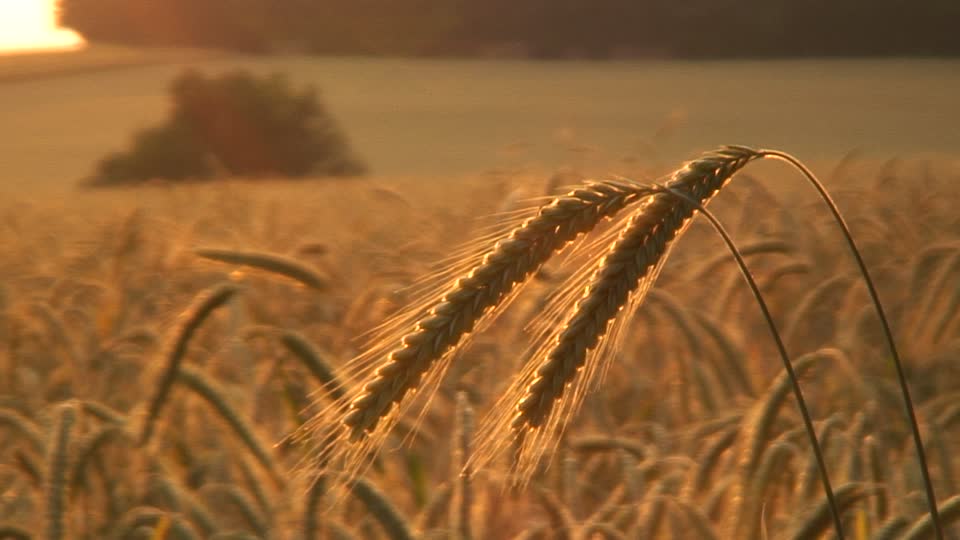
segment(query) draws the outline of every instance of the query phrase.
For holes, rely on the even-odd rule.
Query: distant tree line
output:
[[[284,51],[323,54],[407,55],[519,55],[545,58],[678,57],[725,57],[879,55],[960,55],[957,23],[960,19],[960,0],[424,0],[61,0],[60,21],[92,41],[145,45],[213,47],[260,53]]]

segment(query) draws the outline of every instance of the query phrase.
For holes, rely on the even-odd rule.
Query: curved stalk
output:
[[[785,346],[767,305],[752,274],[746,265],[745,260],[728,233],[716,217],[697,201],[687,195],[665,186],[654,186],[661,191],[671,194],[684,200],[705,216],[724,241],[734,257],[758,304],[774,339],[786,372],[791,382],[795,398],[802,417],[806,432],[817,462],[823,486],[832,515],[837,538],[843,540],[844,536],[839,511],[831,485],[823,454],[817,439],[815,429],[801,390],[799,382],[788,356]]]
[[[792,155],[781,151],[766,149],[757,151],[762,157],[776,159],[787,163],[801,172],[817,191],[822,199],[829,208],[835,220],[838,224],[864,279],[870,297],[881,323],[884,335],[896,370],[898,381],[905,406],[907,419],[910,425],[923,481],[930,515],[938,540],[943,540],[944,536],[932,481],[927,463],[926,456],[918,422],[902,363],[892,332],[873,281],[848,227],[837,206],[823,185],[809,168]]]

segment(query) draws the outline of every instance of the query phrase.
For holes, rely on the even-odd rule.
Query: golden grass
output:
[[[309,448],[291,442],[271,448],[334,400],[350,400],[366,383],[350,371],[349,360],[364,351],[361,336],[429,296],[487,246],[491,230],[501,234],[527,213],[509,214],[506,224],[476,218],[504,210],[515,187],[539,198],[546,183],[534,177],[500,185],[466,177],[444,188],[410,179],[259,184],[243,183],[63,195],[18,195],[0,200],[0,481],[0,532],[42,534],[48,525],[65,539],[165,532],[168,538],[232,534],[376,537],[583,537],[722,538],[734,526],[747,537],[782,538],[825,533],[830,526],[798,418],[776,376],[781,370],[762,322],[742,289],[726,285],[737,270],[715,258],[722,248],[706,225],[695,220],[660,276],[660,295],[629,320],[602,384],[584,396],[582,411],[570,417],[556,457],[541,463],[525,492],[508,490],[510,459],[496,459],[465,477],[454,474],[478,449],[464,440],[470,424],[467,403],[481,419],[493,409],[523,362],[525,350],[561,281],[577,274],[589,252],[569,250],[549,262],[493,324],[477,334],[440,381],[432,401],[409,408],[352,491],[340,491],[335,478],[309,487],[315,477],[286,474],[309,457]],[[950,456],[959,443],[954,357],[960,322],[946,318],[950,303],[929,297],[950,282],[960,238],[952,176],[905,173],[881,181],[874,171],[853,169],[854,181],[833,185],[864,248],[896,328],[904,337],[921,422],[940,436],[927,450],[946,521],[955,519],[958,465]],[[915,471],[906,427],[864,295],[851,285],[827,316],[791,326],[797,355],[825,345],[844,353],[822,358],[805,384],[850,538],[865,538],[888,529],[929,536],[921,482]],[[764,292],[778,321],[791,320],[793,311],[819,312],[801,300],[836,276],[854,272],[828,222],[781,176],[763,173],[772,201],[745,179],[710,205],[743,244],[760,246],[748,261],[756,277],[780,276]],[[166,354],[159,336],[176,336],[176,322],[198,293],[227,279],[242,290],[198,325],[182,358],[181,373],[156,416],[150,445],[134,444]],[[309,266],[329,281],[322,290],[270,272],[254,272],[197,258],[194,250],[206,246],[279,255]],[[612,240],[616,229],[601,225],[586,241]],[[61,420],[63,402],[76,417],[66,433]],[[65,466],[57,447],[62,441],[69,453]],[[782,270],[802,263],[803,273]],[[417,281],[432,273],[444,279]]]

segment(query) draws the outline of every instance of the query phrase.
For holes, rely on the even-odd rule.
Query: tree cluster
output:
[[[90,40],[140,45],[172,45],[216,47],[249,52],[291,51],[322,54],[437,55],[464,56],[510,54],[544,58],[675,57],[726,57],[876,55],[960,55],[960,44],[954,25],[960,18],[960,3],[955,0],[925,0],[919,3],[896,0],[538,0],[163,0],[61,0],[61,22]]]
[[[257,77],[241,70],[209,78],[196,71],[186,71],[173,82],[170,91],[173,107],[165,123],[137,132],[129,149],[108,155],[99,163],[95,176],[88,181],[94,185],[114,185],[155,179],[194,180],[219,176],[264,177],[268,176],[299,177],[308,175],[347,176],[362,174],[366,169],[364,163],[355,156],[340,128],[318,99],[314,90],[295,91],[283,76]]]

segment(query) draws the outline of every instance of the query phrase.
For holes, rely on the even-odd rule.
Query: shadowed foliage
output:
[[[93,177],[87,181],[92,185],[110,185],[134,183],[155,179],[194,180],[223,176],[260,177],[268,176],[301,177],[308,175],[333,176],[349,176],[363,174],[367,168],[354,154],[340,127],[319,100],[315,89],[295,90],[284,76],[277,74],[261,78],[240,70],[210,78],[190,69],[177,77],[170,87],[172,110],[164,124],[146,129],[134,135],[131,147],[126,152],[114,153],[101,160]]]

